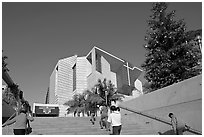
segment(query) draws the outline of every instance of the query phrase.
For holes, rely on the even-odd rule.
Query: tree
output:
[[[97,92],[102,99],[103,99],[102,104],[107,104],[109,106],[111,105],[111,101],[114,100],[123,100],[121,99],[125,97],[124,96],[120,94],[119,95],[115,87],[112,83],[111,81],[106,82],[108,81],[105,79],[104,78],[103,82],[99,79],[97,84],[95,85],[97,88]]]
[[[2,100],[6,101],[5,102],[13,107],[17,107],[17,101],[12,92],[11,92],[9,88],[6,88],[4,92],[2,92]]]
[[[167,13],[166,10],[168,6],[167,3],[162,2],[160,3],[153,3],[153,6],[151,10],[153,13],[148,21],[149,28],[145,37],[145,41],[148,43],[144,46],[147,51],[146,59],[142,66],[146,72],[145,76],[146,80],[150,83],[149,87],[151,91],[165,87],[177,82],[184,80],[197,75],[201,73],[201,69],[196,69],[199,64],[199,60],[201,59],[201,55],[199,49],[194,46],[192,42],[188,41],[187,36],[185,32],[186,28],[184,20],[174,21],[175,11],[171,11],[170,13]]]
[[[9,71],[8,67],[6,66],[8,65],[6,61],[7,58],[8,60],[8,57],[3,55],[2,58],[2,79],[5,80],[4,77],[5,79],[6,77],[7,82],[4,83],[6,83],[8,86],[8,87],[4,93],[2,95],[2,100],[3,100],[8,104],[12,106],[16,106],[14,107],[19,106],[20,108],[20,97],[19,99],[20,91],[18,85],[11,82],[13,80],[10,80],[10,78],[7,72],[8,71]],[[8,84],[7,81],[8,83],[9,82],[10,85],[8,85]]]
[[[9,69],[7,67],[6,59],[8,59],[8,57],[3,55],[2,58],[2,71],[9,71]],[[2,50],[2,52],[3,52],[3,51]]]
[[[2,59],[2,71],[8,71],[7,64],[5,60],[9,57],[5,56],[3,56]]]
[[[202,36],[202,30],[200,29],[196,30],[193,30],[186,32],[187,40],[190,41],[195,41],[197,36]]]
[[[86,102],[85,98],[85,94],[75,94],[72,99],[64,103],[64,105],[66,105],[70,107],[66,110],[69,110],[69,114],[70,113],[75,111],[80,113],[81,112],[85,112],[85,102]]]
[[[111,105],[111,101],[114,100],[122,100],[122,99],[124,96],[117,93],[117,92],[113,84],[109,81],[107,82],[105,78],[103,81],[103,82],[99,79],[97,84],[90,90],[86,90],[81,94],[75,94],[72,99],[63,104],[69,106],[68,111],[71,113],[75,111],[80,112],[87,112],[93,109],[96,111],[97,109],[97,105],[102,105],[106,104],[109,106]]]

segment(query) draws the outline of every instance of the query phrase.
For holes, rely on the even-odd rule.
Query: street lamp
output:
[[[196,40],[197,40],[199,47],[201,51],[201,55],[202,53],[202,40],[201,36],[197,36]]]
[[[108,99],[107,101],[107,95],[108,91],[106,89],[105,94],[106,100],[106,104],[108,107],[108,101],[107,103]]]

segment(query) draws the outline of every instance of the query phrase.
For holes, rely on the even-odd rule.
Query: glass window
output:
[[[76,64],[75,64],[72,69],[73,69],[73,92],[76,88]]]
[[[96,54],[96,71],[100,72],[101,73],[102,73],[101,62],[101,56],[98,54]]]

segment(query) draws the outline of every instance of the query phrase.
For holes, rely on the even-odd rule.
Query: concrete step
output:
[[[109,135],[109,131],[108,133],[105,129],[100,129],[99,122],[100,118],[98,116],[96,119],[95,125],[92,125],[89,117],[63,117],[43,118],[35,117],[35,121],[29,123],[33,129],[33,133],[32,131],[31,135]],[[123,122],[121,133],[121,135],[150,135],[155,134],[157,133],[153,130],[147,127],[145,127],[134,121],[132,122],[128,121],[128,118],[125,118]],[[12,129],[11,125],[8,129],[8,127],[2,129],[2,134],[5,135],[10,135],[14,133],[12,133]]]

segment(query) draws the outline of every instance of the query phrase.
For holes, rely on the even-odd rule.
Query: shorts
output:
[[[121,125],[119,126],[115,126],[111,127],[113,128],[113,135],[120,135],[121,130],[122,126]]]
[[[25,129],[14,129],[14,135],[25,135]]]

